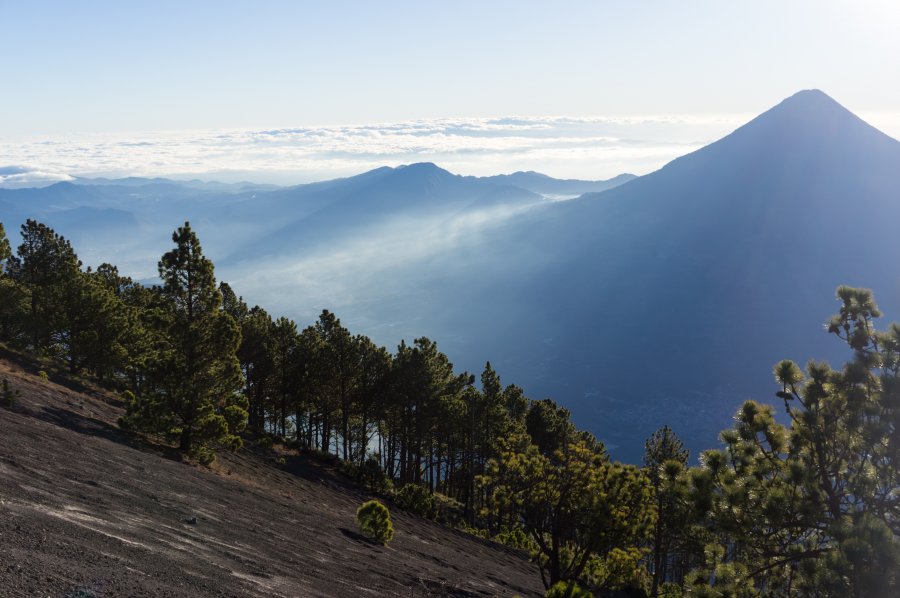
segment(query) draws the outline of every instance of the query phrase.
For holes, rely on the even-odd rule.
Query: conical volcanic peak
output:
[[[738,198],[806,195],[825,189],[839,188],[848,193],[856,185],[884,187],[886,175],[893,185],[892,174],[900,170],[900,143],[867,123],[820,90],[806,90],[794,94],[721,139],[694,152],[673,160],[661,169],[615,189],[590,196],[607,201],[619,195],[654,202],[675,200],[680,196],[690,196],[685,201],[694,201],[698,193],[717,203]]]
[[[781,102],[769,111],[780,110],[778,109],[787,110],[797,109],[805,111],[814,109],[838,111],[852,115],[852,113],[827,94],[819,89],[808,89],[799,91]]]
[[[729,161],[742,158],[758,160],[765,163],[781,160],[794,167],[815,163],[819,165],[841,169],[875,163],[882,164],[886,157],[890,160],[900,152],[900,143],[870,125],[820,90],[803,90],[791,96],[722,139],[680,160],[699,154],[724,153],[723,158]],[[738,157],[732,152],[744,153]]]

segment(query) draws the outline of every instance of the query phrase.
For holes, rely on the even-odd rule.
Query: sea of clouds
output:
[[[0,187],[41,186],[78,177],[118,177],[133,176],[189,178],[227,182],[247,181],[288,185],[351,175],[379,166],[431,161],[457,174],[482,176],[531,169],[560,178],[603,179],[625,172],[644,174],[733,130],[747,119],[746,115],[703,116],[658,116],[621,118],[521,117],[491,118],[451,118],[380,124],[260,129],[69,135],[53,138],[0,140]]]
[[[189,178],[227,182],[245,181],[289,185],[353,175],[373,168],[429,161],[458,174],[482,176],[532,169],[558,178],[605,179],[626,172],[645,175],[677,157],[722,137],[750,119],[748,114],[699,116],[449,118],[377,124],[259,129],[67,135],[52,138],[0,139],[0,187],[42,186],[79,177],[122,177],[131,176]],[[865,113],[861,117],[895,138],[900,137],[900,112]]]

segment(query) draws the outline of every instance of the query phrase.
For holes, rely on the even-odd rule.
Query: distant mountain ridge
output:
[[[189,219],[206,231],[205,242],[214,248],[223,247],[224,259],[244,259],[260,252],[269,256],[333,241],[388,219],[401,217],[451,215],[506,206],[530,204],[544,200],[542,194],[530,188],[573,191],[601,188],[627,180],[628,174],[611,181],[563,181],[532,172],[523,178],[512,175],[521,185],[514,185],[507,176],[478,178],[455,175],[431,163],[417,163],[396,167],[382,167],[351,177],[287,187],[247,183],[225,184],[195,180],[184,181],[162,178],[127,177],[123,179],[81,178],[37,188],[0,189],[0,220],[14,225],[33,217],[59,229],[78,246],[101,234],[106,243],[136,245],[166,238],[172,228]]]
[[[607,180],[590,181],[571,179],[556,179],[534,171],[520,171],[506,175],[498,175],[480,178],[488,181],[518,187],[544,195],[562,196],[571,195],[580,195],[591,192],[599,192],[618,186],[638,177],[629,173],[624,173]]]

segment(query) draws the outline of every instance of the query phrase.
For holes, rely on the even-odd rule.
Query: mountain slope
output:
[[[639,460],[643,439],[664,422],[673,424],[695,450],[712,446],[742,400],[752,398],[772,402],[774,390],[770,370],[777,359],[841,358],[840,343],[824,334],[822,324],[837,308],[832,296],[839,283],[872,287],[888,313],[900,316],[898,273],[890,266],[900,215],[900,143],[871,128],[820,91],[806,91],[793,96],[720,141],[617,188],[527,214],[481,250],[492,255],[515,256],[521,251],[548,257],[536,268],[530,260],[522,274],[492,279],[491,302],[479,303],[479,323],[460,329],[473,307],[443,315],[448,329],[482,335],[486,354],[506,357],[495,364],[498,370],[536,396],[550,394],[574,410],[577,421],[620,448],[614,455]],[[517,260],[505,259],[491,271],[517,272]],[[475,284],[474,278],[441,283],[455,287]],[[516,305],[514,322],[505,318],[510,304]],[[502,328],[483,328],[491,321],[502,322]]]
[[[520,554],[391,508],[397,535],[387,547],[375,546],[356,534],[355,509],[368,497],[334,472],[303,457],[286,454],[283,466],[264,453],[244,450],[235,455],[221,455],[213,471],[180,463],[159,447],[149,447],[120,432],[113,424],[121,412],[114,399],[96,391],[41,381],[33,372],[36,365],[0,357],[0,377],[8,378],[22,394],[12,411],[0,406],[0,593],[7,597],[36,596],[324,596],[540,596],[542,586],[536,568]]]

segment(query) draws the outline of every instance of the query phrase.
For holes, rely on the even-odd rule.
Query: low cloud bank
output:
[[[48,140],[0,141],[0,153],[11,166],[0,168],[0,187],[40,186],[77,177],[161,176],[234,182],[244,180],[287,185],[352,175],[375,167],[429,161],[462,175],[489,175],[522,170],[535,170],[560,178],[605,179],[624,172],[647,173],[733,129],[744,116],[697,117],[657,116],[637,118],[582,118],[560,117],[522,118],[440,119],[366,125],[242,130],[103,135],[86,135]]]

